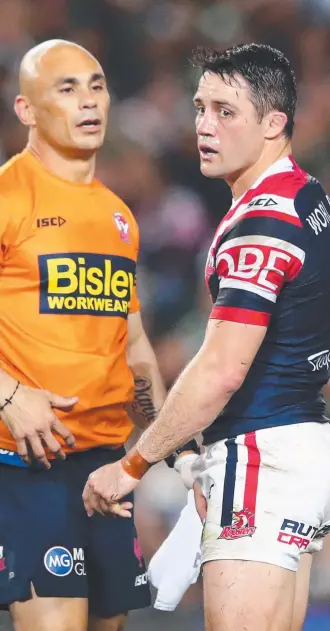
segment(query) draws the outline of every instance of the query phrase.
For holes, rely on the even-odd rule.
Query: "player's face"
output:
[[[67,48],[52,51],[40,62],[39,79],[33,106],[37,132],[42,137],[52,146],[69,153],[80,151],[93,152],[102,145],[105,133],[110,99],[102,69],[96,60],[84,51],[77,48]]]
[[[194,99],[196,110],[196,128],[200,158],[201,171],[206,177],[230,179],[243,172],[253,165],[259,158],[263,148],[264,142],[263,126],[258,121],[256,110],[251,101],[249,87],[243,78],[239,77],[239,85],[235,82],[229,86],[218,74],[207,72],[200,80],[197,92]]]

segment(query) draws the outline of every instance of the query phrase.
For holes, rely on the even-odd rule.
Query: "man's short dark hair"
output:
[[[282,52],[267,45],[252,43],[229,48],[221,52],[214,49],[198,48],[194,51],[192,59],[193,65],[201,69],[203,73],[210,71],[216,73],[224,80],[232,84],[239,74],[249,84],[251,91],[251,99],[255,107],[260,121],[270,111],[275,110],[286,113],[288,120],[283,132],[289,138],[293,136],[294,119],[297,97],[295,76],[288,60]]]

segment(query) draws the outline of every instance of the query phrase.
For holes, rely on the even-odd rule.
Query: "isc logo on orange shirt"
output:
[[[38,259],[40,275],[40,313],[73,314],[87,314],[96,315],[102,311],[102,315],[127,317],[129,310],[132,293],[135,282],[136,263],[131,259],[120,256],[106,256],[101,254],[81,253],[60,254],[40,255]]]

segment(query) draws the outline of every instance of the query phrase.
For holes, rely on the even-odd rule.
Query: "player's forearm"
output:
[[[143,458],[149,462],[156,462],[163,459],[198,433],[208,427],[229,401],[231,397],[240,386],[241,382],[227,375],[219,375],[219,368],[211,364],[205,364],[198,355],[188,366],[178,379],[168,396],[155,422],[143,434],[137,443],[136,448]]]
[[[133,421],[139,428],[144,429],[148,427],[155,419],[165,399],[165,391],[157,366],[150,364],[138,364],[132,368],[135,384],[135,393],[133,402],[128,407],[130,415]]]
[[[133,421],[139,428],[144,429],[148,427],[155,419],[164,402],[166,396],[166,392],[157,364],[157,360],[150,344],[146,336],[143,337],[130,349],[129,356],[129,364],[134,376],[135,386],[135,393],[133,402],[129,406],[128,411]]]

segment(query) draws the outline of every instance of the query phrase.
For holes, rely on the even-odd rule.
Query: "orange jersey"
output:
[[[0,265],[0,367],[23,384],[52,391],[65,396],[79,396],[79,401],[70,413],[55,410],[57,415],[74,434],[78,449],[86,449],[99,445],[122,445],[132,432],[132,423],[125,410],[125,404],[133,398],[134,381],[126,360],[128,314],[139,310],[135,281],[139,239],[137,224],[130,211],[120,199],[96,180],[89,184],[71,183],[52,174],[29,152],[25,151],[0,168],[0,236],[1,240]],[[16,451],[16,444],[4,424],[0,422],[0,448]]]

